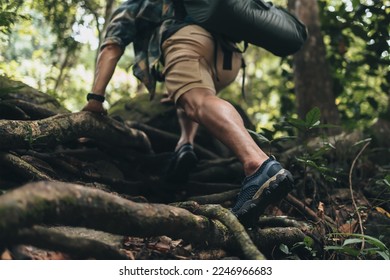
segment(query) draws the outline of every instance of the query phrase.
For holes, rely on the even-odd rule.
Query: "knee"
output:
[[[177,101],[177,106],[182,109],[183,109],[186,115],[191,119],[195,121],[199,121],[199,116],[200,118],[201,111],[207,103],[210,97],[212,98],[216,96],[215,95],[211,90],[205,89],[192,89],[181,95]]]

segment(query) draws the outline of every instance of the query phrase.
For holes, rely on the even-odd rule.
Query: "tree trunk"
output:
[[[318,107],[321,111],[322,123],[339,124],[340,120],[338,110],[335,104],[335,98],[333,92],[333,83],[328,63],[326,59],[326,51],[325,46],[321,32],[321,27],[319,15],[319,10],[317,1],[311,0],[288,0],[288,7],[305,23],[308,28],[309,36],[307,41],[303,48],[294,56],[294,73],[295,87],[298,109],[298,114],[301,119],[305,118],[306,113],[314,107]]]

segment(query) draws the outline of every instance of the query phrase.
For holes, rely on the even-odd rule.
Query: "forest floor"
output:
[[[146,105],[142,100],[120,103],[111,110],[110,118],[87,113],[67,113],[50,97],[29,88],[25,93],[10,92],[2,97],[7,103],[0,115],[0,192],[0,213],[4,213],[0,223],[0,259],[103,259],[107,258],[142,259],[247,259],[230,222],[222,221],[218,215],[199,213],[203,206],[216,205],[229,209],[234,203],[244,177],[241,165],[224,146],[201,129],[196,140],[195,150],[199,159],[198,166],[191,171],[188,183],[177,185],[164,182],[163,175],[178,138],[178,125],[173,107],[161,106],[153,111],[149,107],[157,104]],[[390,259],[390,181],[389,148],[379,146],[359,132],[328,138],[293,139],[279,144],[259,143],[264,150],[274,155],[294,176],[295,188],[285,199],[269,206],[253,226],[240,233],[251,238],[260,252],[270,259]],[[179,203],[192,202],[191,207]],[[75,195],[74,199],[65,192]]]

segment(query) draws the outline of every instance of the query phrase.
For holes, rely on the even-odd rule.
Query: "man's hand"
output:
[[[82,111],[86,111],[100,114],[105,115],[107,115],[107,110],[105,109],[104,108],[102,103],[98,101],[94,100],[90,99],[87,104],[83,107]]]

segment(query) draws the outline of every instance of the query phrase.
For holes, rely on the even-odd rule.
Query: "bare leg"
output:
[[[192,146],[194,143],[194,139],[196,135],[197,130],[199,126],[199,124],[191,120],[187,115],[183,109],[179,108],[177,108],[177,114],[180,127],[181,131],[181,135],[179,140],[176,146],[175,150],[178,150],[183,144],[190,143]]]
[[[249,175],[255,172],[258,168],[268,157],[258,146],[253,140],[244,126],[242,118],[231,104],[215,95],[212,91],[204,88],[196,88],[190,90],[181,96],[178,101],[178,106],[183,108],[187,116],[194,121],[204,126],[219,140],[232,150],[235,155],[236,155],[243,165],[245,174]]]

